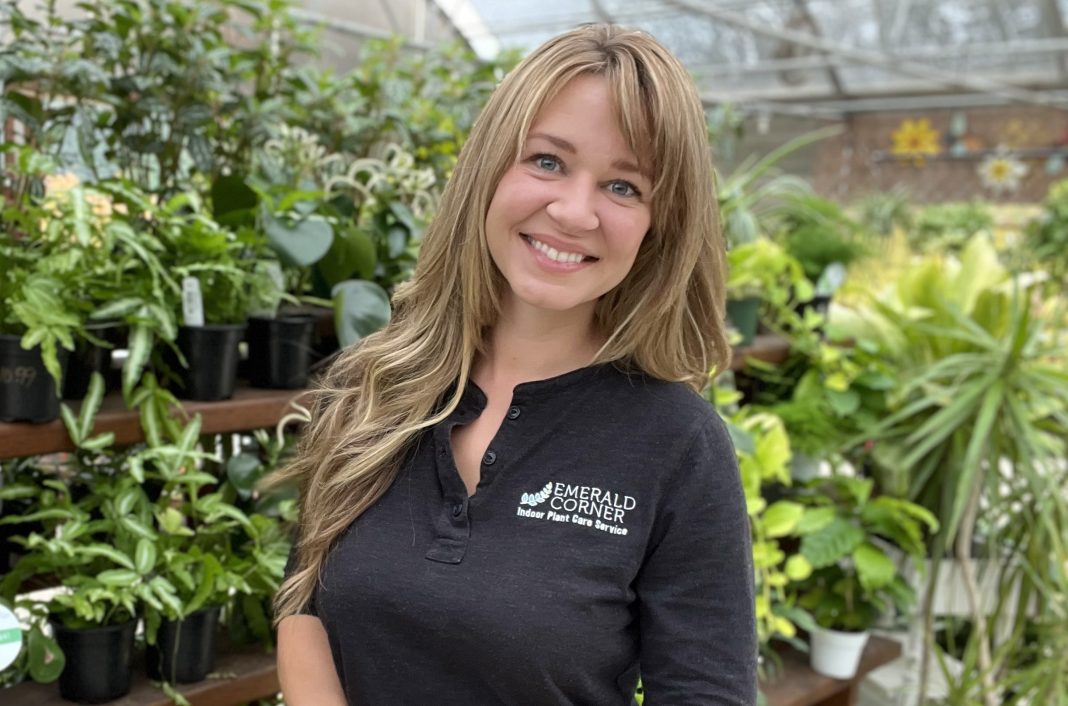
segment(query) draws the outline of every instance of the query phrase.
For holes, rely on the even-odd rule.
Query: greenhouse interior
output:
[[[1068,0],[233,0],[4,0],[0,8],[0,702],[6,706],[82,703],[224,706],[302,704],[760,704],[764,706],[1068,706]],[[607,25],[628,55],[565,75],[569,38]],[[698,423],[712,418],[708,466],[689,456]]]

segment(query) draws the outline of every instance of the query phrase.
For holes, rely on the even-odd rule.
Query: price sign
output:
[[[15,615],[6,606],[0,605],[0,672],[15,661],[20,652],[22,644],[22,629]]]

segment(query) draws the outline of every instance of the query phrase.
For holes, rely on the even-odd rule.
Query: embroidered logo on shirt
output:
[[[532,507],[536,507],[548,499],[552,492],[552,483],[547,483],[545,487],[536,493],[523,493],[520,503],[522,505],[528,505]]]
[[[517,516],[546,521],[570,523],[593,528],[610,534],[627,535],[629,530],[624,526],[626,513],[636,507],[636,501],[634,497],[591,486],[579,486],[557,482],[550,482],[538,492],[522,494],[517,512]],[[532,510],[522,506],[537,507],[547,500],[549,504],[546,510]]]

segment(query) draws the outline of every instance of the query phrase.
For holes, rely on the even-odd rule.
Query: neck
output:
[[[523,382],[550,378],[588,365],[605,340],[597,331],[593,318],[593,305],[566,312],[547,311],[525,306],[505,306],[488,335],[487,352],[476,360],[472,377],[481,387],[510,387]]]

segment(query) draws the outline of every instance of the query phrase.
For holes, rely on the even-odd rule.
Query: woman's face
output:
[[[620,283],[629,272],[651,222],[650,178],[639,171],[638,161],[627,145],[615,115],[606,78],[589,75],[574,78],[536,115],[517,163],[506,170],[495,191],[485,221],[490,254],[509,285],[506,305],[592,315],[596,300]]]

